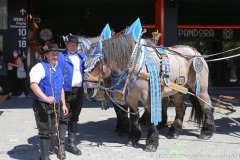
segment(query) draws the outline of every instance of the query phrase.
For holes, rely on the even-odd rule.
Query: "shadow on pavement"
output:
[[[220,118],[222,119],[216,119],[215,121],[216,129],[216,133],[219,134],[223,134],[236,137],[240,138],[240,128],[239,128],[240,126],[237,126],[234,122],[230,120],[225,118]],[[236,118],[235,121],[236,119],[239,123],[240,122],[240,118]]]
[[[121,138],[114,132],[115,128],[116,118],[109,118],[109,119],[101,121],[97,121],[97,122],[90,121],[86,123],[78,124],[78,133],[81,135],[78,135],[78,143],[81,141],[89,141],[89,144],[93,144],[102,145],[105,143],[118,143],[121,145],[125,145],[125,144],[127,140],[127,136],[122,138]]]
[[[16,146],[11,150],[6,153],[11,157],[11,158],[19,160],[34,160],[39,159],[39,155],[38,148],[39,150],[38,143],[38,136],[33,136],[35,137],[30,137],[28,140],[28,144],[25,144]]]

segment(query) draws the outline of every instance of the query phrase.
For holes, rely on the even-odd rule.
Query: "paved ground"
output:
[[[196,124],[188,121],[189,113],[191,108],[188,106],[184,126],[184,130],[181,136],[176,140],[170,140],[165,137],[162,131],[159,139],[160,144],[157,152],[152,153],[146,152],[143,149],[146,137],[146,128],[143,127],[143,132],[139,148],[128,147],[124,145],[126,138],[120,138],[114,132],[116,119],[113,108],[106,110],[101,110],[98,103],[92,103],[85,101],[84,107],[81,114],[78,126],[78,147],[80,147],[82,151],[82,156],[75,156],[67,152],[67,160],[74,160],[78,159],[85,160],[121,160],[125,159],[138,160],[145,160],[149,159],[154,160],[160,159],[167,160],[234,160],[240,160],[240,126],[236,126],[232,121],[220,117],[219,114],[215,114],[215,123],[217,128],[216,133],[211,140],[204,141],[197,138],[200,131]],[[12,98],[9,100],[5,101],[0,104],[0,111],[3,111],[0,117],[0,160],[8,160],[12,159],[23,160],[37,160],[39,156],[38,149],[37,131],[31,106],[32,100],[32,96],[24,99]],[[240,94],[236,91],[231,90],[227,92],[220,88],[214,93],[215,95],[222,94],[229,95]],[[229,116],[233,117],[240,122],[240,107],[237,107],[237,111]],[[173,119],[174,112],[174,108],[169,108],[170,119]],[[51,159],[57,159],[56,155],[52,155]]]

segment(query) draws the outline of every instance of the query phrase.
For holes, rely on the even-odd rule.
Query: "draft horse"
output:
[[[209,139],[215,131],[214,117],[212,108],[209,104],[211,103],[208,91],[208,86],[209,70],[206,62],[198,51],[188,46],[173,46],[168,49],[167,56],[169,60],[169,81],[175,83],[181,75],[185,80],[181,86],[186,86],[190,89],[195,92],[197,79],[201,87],[198,96],[203,100],[197,100],[195,101],[197,105],[193,105],[193,114],[192,114],[197,122],[202,122],[201,132],[199,138],[204,139]],[[151,121],[151,109],[150,105],[151,100],[150,95],[150,83],[147,77],[142,75],[149,73],[145,64],[141,69],[141,70],[129,85],[127,105],[130,107],[130,111],[136,114],[130,114],[130,120],[131,126],[127,143],[129,145],[137,145],[141,135],[141,129],[139,123],[139,102],[145,107],[147,118],[148,133],[147,134],[145,150],[148,151],[156,151],[159,144],[159,134],[155,125]],[[135,43],[131,35],[117,35],[108,40],[104,41],[102,44],[102,52],[100,56],[91,59],[87,62],[95,65],[86,71],[93,77],[108,78],[113,74],[119,74],[129,70],[129,66],[131,66],[132,60],[132,53]],[[184,115],[184,105],[183,94],[161,83],[161,93],[162,97],[172,96],[174,100],[176,109],[176,117],[170,129],[170,138],[177,138],[181,131]],[[147,45],[141,45],[139,50],[145,50],[148,52],[154,52],[155,58],[159,65],[159,76],[162,78],[161,66],[162,60],[150,42],[147,42]],[[193,66],[193,57],[199,56],[203,63],[203,69],[199,77],[196,79],[196,73]]]
[[[117,117],[116,127],[115,128],[115,132],[121,137],[125,136],[129,131],[130,124],[129,123],[128,115],[124,110],[125,110],[127,110],[128,107],[124,105],[121,105],[121,108],[125,109],[123,110],[121,110],[123,109],[121,109],[113,103],[111,103],[111,100],[106,97],[106,99],[104,96],[104,99],[96,99],[95,94],[95,93],[97,90],[95,86],[96,86],[96,81],[86,80],[84,82],[84,90],[85,96],[88,100],[93,101],[94,101],[98,100],[102,102],[102,108],[105,109],[110,108],[112,105],[114,109]],[[91,48],[95,48],[94,47],[100,39],[100,36],[96,37],[78,36],[80,44],[80,50],[86,54],[87,56],[92,53]]]

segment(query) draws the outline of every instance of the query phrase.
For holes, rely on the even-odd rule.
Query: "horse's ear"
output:
[[[127,28],[124,34],[127,35],[131,34],[132,35],[135,42],[138,42],[139,39],[141,34],[142,28],[142,27],[139,17],[131,26]]]
[[[109,24],[106,24],[106,25],[100,35],[100,39],[102,40],[106,40],[111,38],[111,30]]]

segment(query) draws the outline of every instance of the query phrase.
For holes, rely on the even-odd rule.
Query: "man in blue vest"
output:
[[[66,115],[68,114],[68,110],[65,101],[65,97],[63,87],[63,75],[61,70],[58,65],[58,55],[59,53],[57,44],[49,44],[42,49],[44,49],[45,59],[41,62],[35,65],[31,70],[29,74],[30,78],[30,86],[35,96],[33,103],[33,109],[35,114],[35,118],[39,134],[40,158],[42,160],[50,160],[49,157],[50,135],[54,134],[54,127],[59,122],[55,122],[59,118],[55,118],[56,114],[59,116],[58,110],[60,106],[60,100],[62,105],[61,109],[63,114]]]
[[[60,121],[59,125],[61,146],[62,150],[62,157],[66,159],[65,151],[65,139],[66,129],[68,129],[68,143],[66,147],[66,151],[67,151],[76,155],[81,155],[81,151],[76,147],[76,140],[77,124],[81,110],[83,102],[84,93],[82,83],[83,85],[83,78],[85,58],[86,58],[85,54],[79,51],[80,44],[78,38],[78,36],[74,35],[68,35],[65,40],[66,46],[66,50],[60,52],[59,59],[58,61],[63,73],[64,77],[64,88],[65,94],[66,104],[69,110],[69,114],[66,116],[60,115]]]

